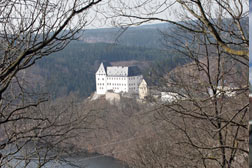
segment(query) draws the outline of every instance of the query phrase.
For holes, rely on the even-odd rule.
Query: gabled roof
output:
[[[147,83],[143,78],[140,84],[141,85],[147,85]]]
[[[104,63],[101,63],[96,73],[96,74],[105,75],[106,75],[106,70],[103,64]]]
[[[134,66],[127,67],[125,66],[108,66],[107,69],[107,75],[110,76],[136,76],[141,75],[141,73],[138,67]]]
[[[109,76],[136,76],[141,75],[141,73],[140,69],[136,66],[129,66],[131,67],[123,66],[110,66],[112,65],[106,62],[102,62],[96,73],[97,74],[105,74]]]
[[[107,69],[107,75],[110,76],[128,76],[128,67],[118,66],[108,66]]]

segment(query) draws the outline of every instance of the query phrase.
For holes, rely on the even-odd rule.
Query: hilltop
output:
[[[183,64],[188,61],[180,55],[176,54],[169,50],[152,48],[138,47],[119,45],[104,43],[85,43],[81,41],[76,41],[69,44],[69,46],[60,52],[53,54],[44,59],[39,61],[38,64],[33,67],[29,70],[32,75],[37,77],[30,80],[36,83],[34,85],[37,88],[45,88],[54,98],[67,95],[72,92],[76,93],[81,97],[85,98],[95,91],[95,74],[101,61],[105,61],[109,62],[113,65],[134,65],[138,66],[144,76],[148,80],[148,83],[154,83],[147,77],[154,73],[152,73],[153,70],[161,72],[158,73],[163,73],[163,71],[168,71],[179,65]],[[40,79],[41,83],[36,82],[37,79]]]

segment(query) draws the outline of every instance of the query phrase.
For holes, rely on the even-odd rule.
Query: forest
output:
[[[75,41],[70,43],[68,47],[61,51],[51,55],[37,63],[36,68],[38,68],[38,73],[44,80],[44,89],[48,91],[54,98],[67,95],[72,92],[83,98],[90,96],[91,93],[95,91],[95,72],[97,71],[98,67],[102,61],[110,62],[129,61],[133,60],[138,63],[142,72],[148,83],[152,84],[158,84],[150,78],[149,75],[155,73],[160,75],[168,72],[178,65],[183,65],[190,60],[178,54],[166,49],[160,49],[141,47],[137,47],[104,43],[85,43],[81,41]],[[142,63],[148,64],[150,66],[143,66]],[[43,86],[35,86],[40,88]]]

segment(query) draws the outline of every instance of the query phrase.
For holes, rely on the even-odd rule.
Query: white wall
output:
[[[161,101],[166,102],[171,102],[178,101],[176,100],[182,99],[180,95],[176,93],[170,92],[161,92]]]
[[[116,93],[107,92],[105,95],[105,99],[111,103],[111,104],[116,103],[118,103],[120,100],[120,95]]]
[[[107,90],[113,90],[113,92],[117,93],[121,92],[138,93],[138,89],[139,85],[143,78],[143,76],[142,75],[130,77],[118,77],[112,76],[114,77],[102,75],[97,74],[96,77],[96,88],[97,94],[105,94]]]
[[[216,93],[218,98],[222,93],[226,96],[229,97],[235,96],[236,95],[236,91],[233,91],[238,88],[233,88],[225,86],[224,87],[220,86],[217,87],[217,91]],[[212,96],[213,98],[213,90],[210,88],[208,88],[208,92],[211,98]]]
[[[127,91],[130,93],[138,93],[138,88],[143,78],[143,76],[141,75],[137,76],[128,77],[128,83],[129,87],[128,85],[129,90]]]
[[[141,99],[145,99],[145,98],[148,94],[147,84],[144,79],[143,81],[142,79],[142,81],[139,86],[139,98]]]
[[[106,75],[104,75],[96,74],[96,93],[99,94],[105,94],[107,90],[107,82]]]
[[[129,77],[118,77],[112,76],[114,77],[108,76],[107,79],[107,90],[112,90],[117,93],[122,92],[128,92],[128,80],[127,78]]]

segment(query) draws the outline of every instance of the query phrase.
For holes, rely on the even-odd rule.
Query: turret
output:
[[[99,94],[105,94],[107,90],[107,81],[106,76],[107,78],[106,70],[103,64],[104,63],[101,63],[99,68],[98,69],[96,73],[96,93]]]

